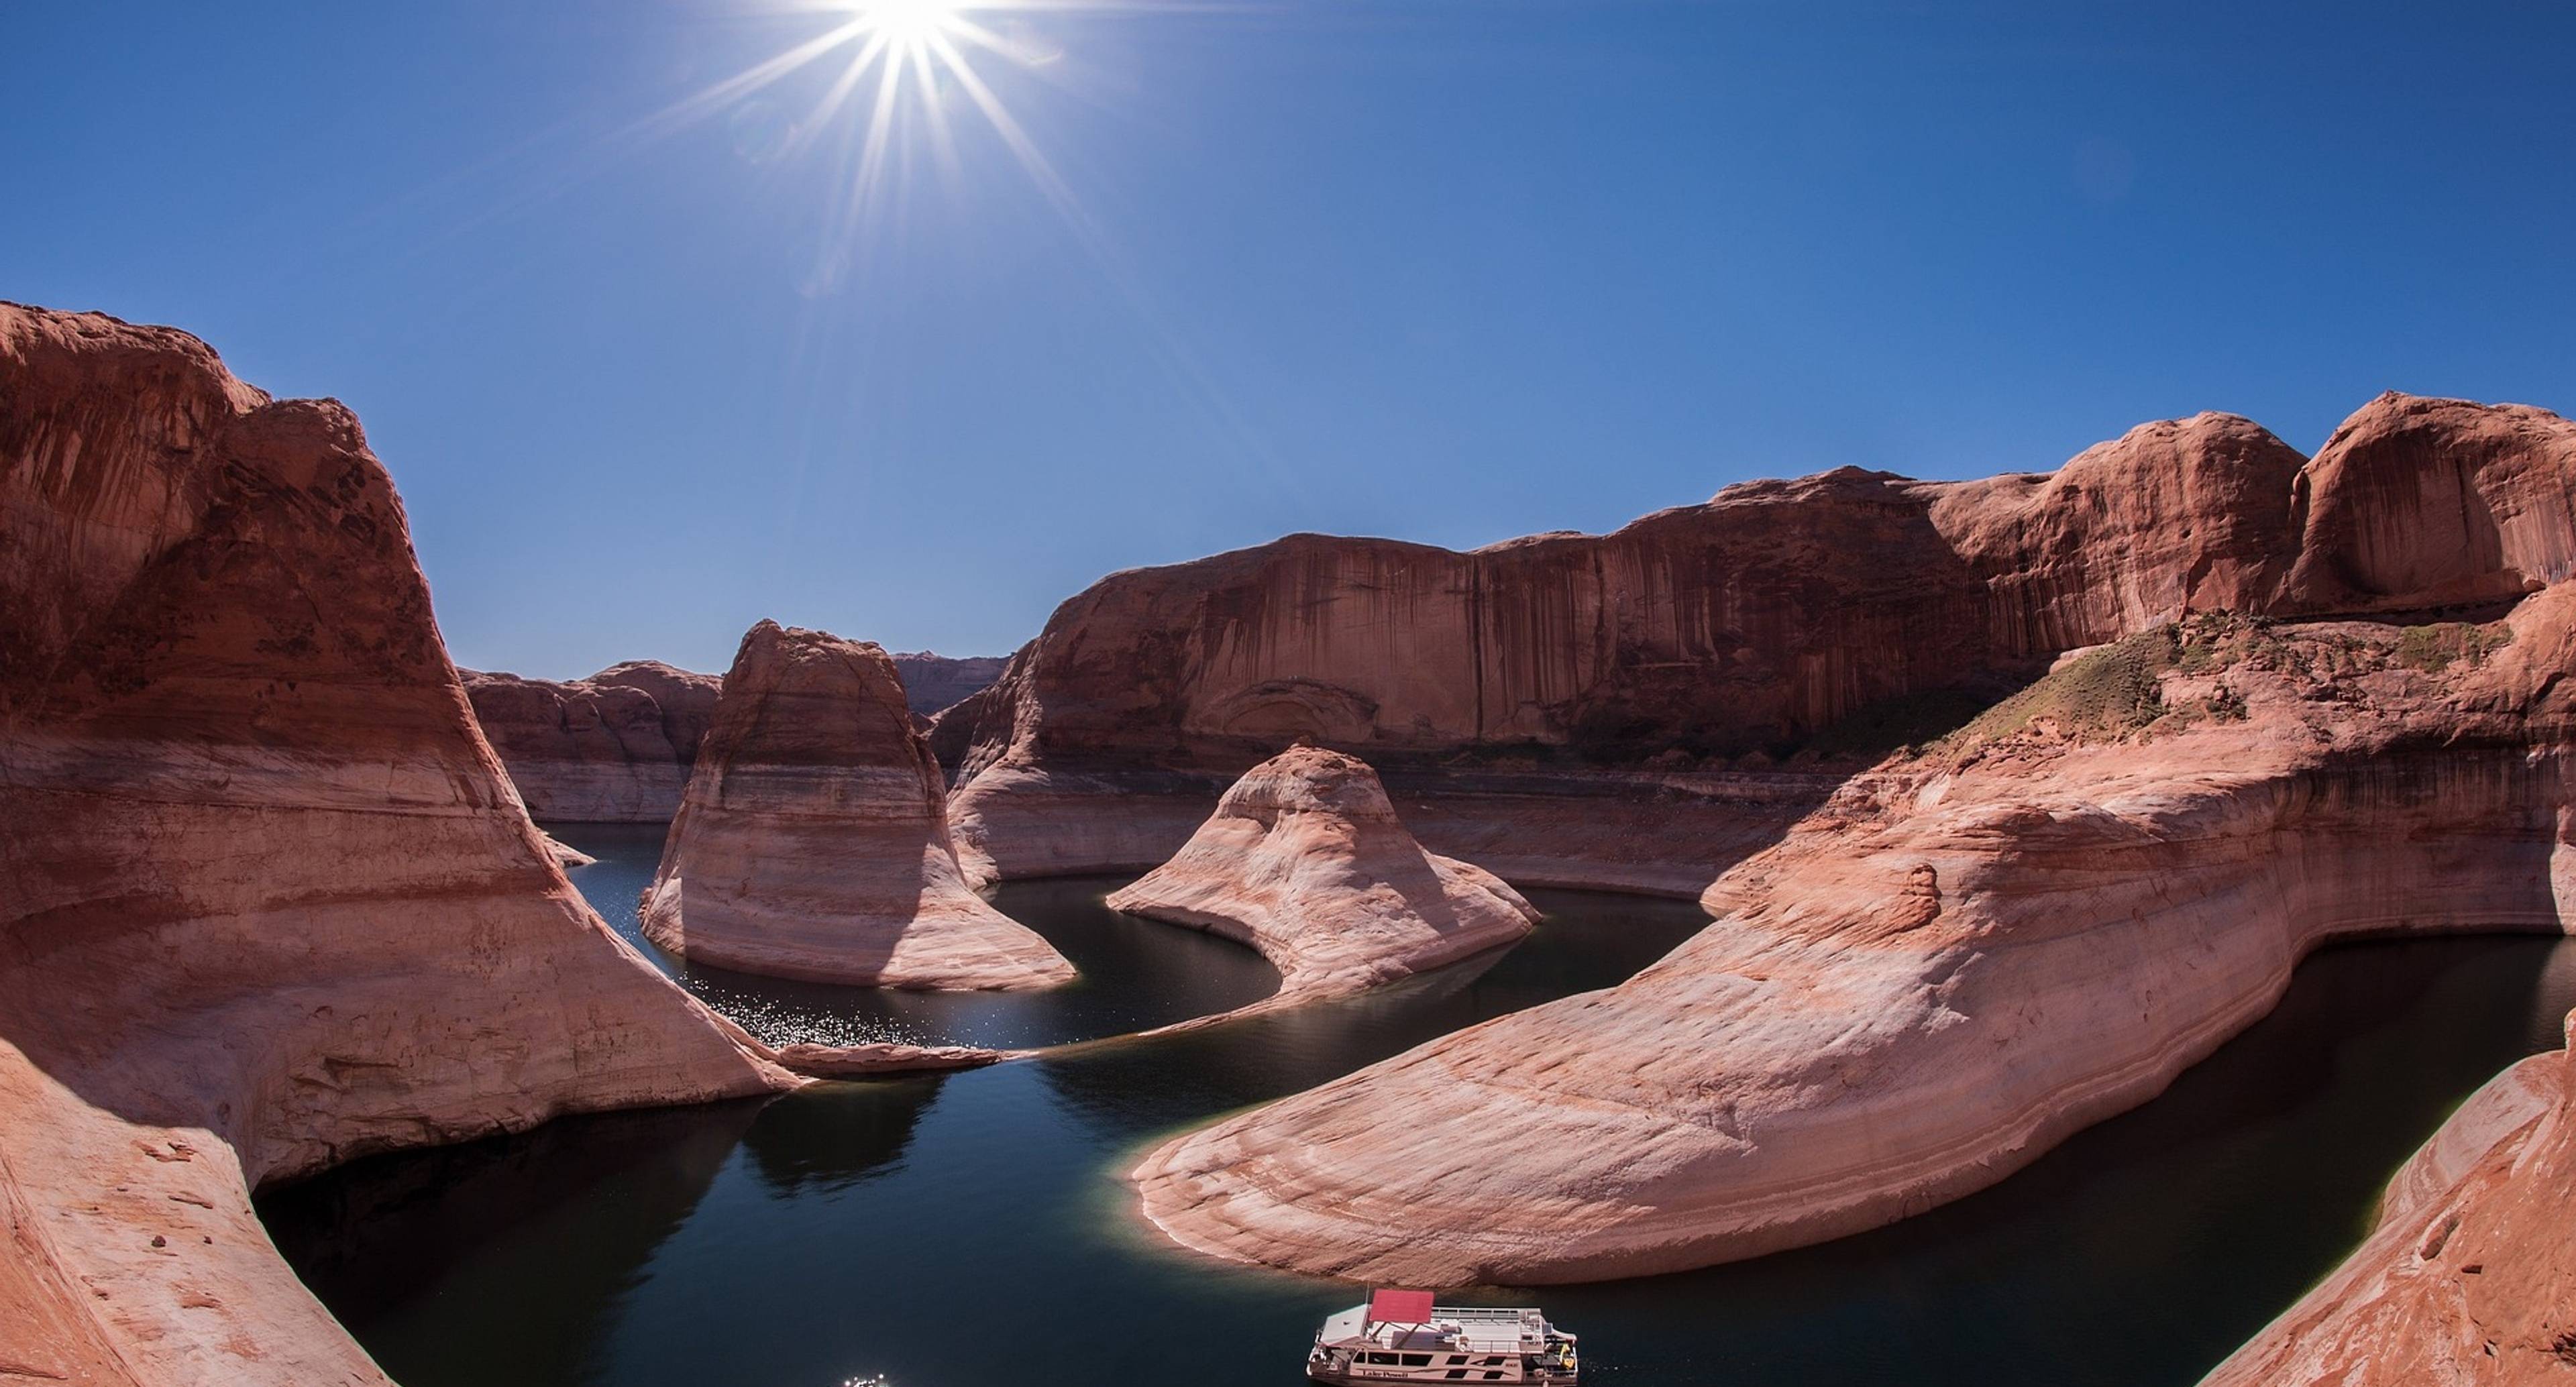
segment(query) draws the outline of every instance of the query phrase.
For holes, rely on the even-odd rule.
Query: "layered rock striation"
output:
[[[974,893],[948,833],[943,776],[905,706],[901,681],[890,658],[878,646],[764,621],[749,630],[723,683],[723,694],[642,910],[643,930],[655,943],[696,963],[804,980],[914,988],[1026,989],[1066,982],[1074,969],[1039,936],[999,913]]]
[[[1505,1017],[1162,1146],[1134,1170],[1147,1214],[1177,1241],[1215,1254],[1337,1276],[1440,1284],[1584,1280],[1662,1272],[1769,1252],[1881,1225],[1996,1181],[2077,1129],[2136,1104],[2273,1006],[2303,954],[2337,937],[2408,931],[2565,929],[2576,874],[2567,675],[2576,671],[2576,584],[2559,584],[2490,625],[2274,624],[2217,616],[2159,628],[2082,656],[1918,756],[1894,758],[1853,779],[1784,837],[1717,879],[1705,896],[1711,927],[1625,985]]]
[[[2391,1181],[2375,1231],[2342,1267],[2204,1380],[2204,1387],[2397,1387],[2401,1384],[2477,1384],[2481,1387],[2557,1387],[2576,1375],[2576,1240],[2567,1236],[2576,1207],[2576,1066],[2565,1048],[2524,1060],[2499,1075],[2462,1106]],[[2576,1043],[2576,1015],[2570,1015],[2570,1040]]]
[[[2047,473],[1932,484],[1857,469],[1729,487],[1706,504],[1652,514],[1610,535],[1545,535],[1462,553],[1389,541],[1303,536],[1191,563],[1115,574],[1065,603],[992,688],[945,712],[933,737],[961,772],[953,810],[963,850],[998,876],[1153,865],[1177,849],[1235,774],[1302,737],[1367,758],[1430,848],[1490,864],[1518,880],[1696,894],[1739,854],[1709,844],[1773,839],[1841,778],[1892,746],[1925,739],[2045,669],[2053,657],[2199,611],[2487,617],[2536,586],[2567,576],[2576,539],[2565,480],[2576,428],[2541,410],[2385,395],[2354,415],[2312,460],[2246,419],[2216,413],[2142,426]],[[1821,760],[1836,772],[1803,786],[1776,773]],[[1563,823],[1624,822],[1628,831],[1562,838]]]
[[[0,1376],[110,1384],[383,1382],[383,1376],[278,1259],[248,1205],[251,1188],[371,1151],[518,1130],[565,1112],[761,1093],[791,1080],[627,949],[565,883],[509,789],[444,654],[399,502],[352,415],[332,401],[276,401],[231,377],[205,345],[179,332],[0,304],[0,632],[0,1062]]]
[[[1107,898],[1110,908],[1215,933],[1258,948],[1281,973],[1280,1004],[1354,993],[1521,939],[1537,922],[1537,912],[1509,886],[1477,866],[1425,852],[1406,830],[1373,770],[1355,758],[1315,747],[1296,747],[1254,768],[1225,793],[1214,814],[1171,861]]]
[[[532,816],[543,821],[666,823],[677,811],[718,698],[722,680],[651,661],[621,663],[583,680],[557,682],[522,678],[513,674],[461,671],[476,718]]]

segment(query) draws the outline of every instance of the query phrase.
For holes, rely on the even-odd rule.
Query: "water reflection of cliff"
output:
[[[775,1196],[837,1191],[897,1169],[920,1119],[940,1093],[943,1076],[931,1075],[865,1082],[823,1084],[779,1097],[762,1110],[741,1141],[762,1184]]]
[[[274,1241],[305,1281],[396,1380],[538,1387],[576,1381],[615,1323],[617,1308],[660,1246],[687,1221],[763,1106],[757,1100],[698,1107],[563,1118],[522,1135],[367,1159],[261,1197],[260,1210]],[[481,1327],[469,1336],[440,1328],[462,1322]]]

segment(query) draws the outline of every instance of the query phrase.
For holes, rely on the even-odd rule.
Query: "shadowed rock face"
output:
[[[2205,1387],[2394,1387],[2424,1383],[2556,1387],[2576,1376],[2576,1239],[2567,1236],[2576,1210],[2576,1067],[2565,1049],[2531,1057],[2508,1069],[2463,1105],[2392,1180],[2376,1230],[2341,1268],[2205,1379]]]
[[[788,1081],[617,941],[553,867],[479,734],[438,637],[398,500],[350,414],[332,402],[275,402],[229,376],[206,346],[178,332],[0,304],[0,631],[0,1014],[0,1369],[79,1382],[300,1384],[383,1380],[271,1250],[248,1205],[248,1188],[369,1151],[523,1128],[562,1112],[759,1093]]]
[[[1111,908],[1213,932],[1257,947],[1281,972],[1280,1003],[1350,994],[1520,939],[1535,923],[1538,913],[1517,893],[1482,868],[1424,852],[1405,829],[1373,771],[1355,758],[1314,747],[1296,747],[1251,770],[1226,793],[1214,814],[1173,860],[1107,898]]]
[[[908,712],[894,664],[878,646],[764,621],[748,631],[726,678],[713,722],[643,907],[643,929],[656,944],[695,961],[748,972],[815,981],[925,988],[1035,988],[1067,981],[1074,971],[1042,938],[996,911],[973,892],[948,834],[943,777]]]
[[[2216,414],[2142,426],[2050,473],[1932,484],[1855,470],[1730,487],[1705,505],[1653,514],[1607,536],[1545,535],[1464,553],[1385,541],[1304,536],[1188,564],[1116,574],[1064,604],[994,687],[942,715],[933,737],[962,770],[953,810],[963,851],[1001,876],[1155,864],[1177,849],[1233,774],[1302,737],[1368,758],[1399,798],[1443,803],[1443,815],[1407,814],[1427,846],[1494,866],[1499,853],[1516,879],[1696,893],[1735,857],[1704,845],[1746,834],[1743,814],[1699,811],[1707,771],[1747,772],[1783,755],[1860,751],[1851,768],[2025,682],[2062,651],[2114,640],[2198,609],[2305,615],[2502,603],[2567,574],[2576,539],[2564,478],[2576,428],[2545,411],[2388,395],[2358,412],[2312,461],[2246,419]],[[1567,801],[1606,798],[1614,815],[1643,794],[1668,808],[1603,841],[1558,843]],[[1494,771],[1552,778],[1555,814],[1477,783]],[[1755,820],[1773,837],[1815,800]]]
[[[1438,1283],[1563,1281],[1661,1272],[1760,1254],[1889,1222],[1998,1180],[2076,1129],[2140,1102],[2274,1004],[2300,956],[2334,937],[2407,930],[2563,930],[2576,884],[2570,835],[2568,672],[2576,672],[2576,583],[2531,596],[2495,626],[2267,625],[2214,617],[2147,633],[2079,659],[1928,751],[1859,775],[1776,844],[1719,877],[1704,898],[1713,926],[1625,985],[1504,1018],[1163,1146],[1134,1171],[1149,1217],[1182,1243],[1220,1255],[1354,1278]]]
[[[581,681],[528,680],[508,673],[461,672],[477,720],[532,816],[545,821],[613,822],[666,822],[675,814],[719,695],[721,679],[649,661],[619,664]]]

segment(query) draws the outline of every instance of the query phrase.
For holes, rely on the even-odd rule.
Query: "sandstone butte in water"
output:
[[[1214,814],[1172,860],[1106,899],[1113,909],[1206,930],[1258,948],[1281,973],[1280,1004],[1354,993],[1520,939],[1536,924],[1537,912],[1516,892],[1482,868],[1425,852],[1400,822],[1375,773],[1357,758],[1311,746],[1293,748],[1253,769],[1224,794]]]
[[[1608,536],[1541,535],[1462,554],[1408,543],[1302,535],[1197,562],[1116,574],[1065,603],[994,687],[942,715],[934,736],[943,758],[964,768],[951,813],[969,863],[1001,877],[1157,864],[1180,847],[1233,775],[1302,737],[1367,758],[1424,845],[1529,884],[1597,885],[1694,897],[1729,863],[1769,842],[1877,754],[2028,681],[2057,653],[2130,635],[2193,610],[2317,615],[2505,601],[2568,570],[2567,425],[2544,411],[2387,395],[2357,413],[2313,461],[2246,419],[2216,414],[2142,426],[2047,473],[1933,484],[1856,470],[1728,487],[1708,503],[1649,515]]]
[[[460,672],[477,721],[532,816],[542,821],[665,823],[676,813],[717,700],[721,679],[651,661],[618,664],[586,679],[562,682],[527,679],[508,673]]]
[[[643,907],[643,929],[654,942],[695,962],[778,977],[913,988],[1018,989],[1050,986],[1072,978],[1074,970],[1050,945],[979,898],[961,868],[947,826],[944,777],[912,722],[895,667],[879,646],[763,621],[745,634]]]
[[[2275,1004],[2300,956],[2331,938],[2402,931],[2563,930],[2576,879],[2570,835],[2570,671],[2576,671],[2576,583],[2560,583],[2490,625],[2280,624],[2202,617],[2090,652],[1916,757],[1896,757],[1851,780],[1775,846],[1738,863],[1705,893],[1714,924],[1626,984],[1499,1019],[1164,1145],[1134,1170],[1149,1217],[1180,1242],[1220,1255],[1357,1278],[1435,1283],[1564,1281],[1661,1272],[1760,1254],[1888,1223],[1996,1181],[2081,1127],[2137,1104]]]
[[[0,1378],[92,1384],[347,1384],[386,1380],[278,1258],[248,1203],[251,1188],[371,1151],[520,1129],[564,1112],[762,1093],[789,1080],[617,940],[553,867],[484,742],[442,648],[398,500],[353,417],[335,402],[276,401],[231,377],[201,342],[172,330],[0,304],[0,698],[0,1231]]]
[[[654,660],[621,663],[581,680],[547,681],[503,673],[460,671],[477,719],[533,817],[543,821],[664,823],[676,814],[721,690],[721,677],[678,669]],[[916,714],[931,715],[990,685],[1006,663],[999,657],[952,658],[916,651],[891,656],[904,683],[906,704]]]
[[[2375,1231],[2342,1267],[2204,1380],[2204,1387],[2418,1387],[2558,1387],[2576,1377],[2576,1151],[2576,1066],[2563,1049],[2529,1058],[2503,1072],[2462,1106],[2391,1181]],[[2576,1014],[2570,1014],[2569,1037],[2576,1042]]]

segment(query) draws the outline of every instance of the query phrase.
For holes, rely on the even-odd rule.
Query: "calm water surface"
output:
[[[1351,1287],[1226,1266],[1165,1250],[1136,1228],[1118,1173],[1156,1137],[1309,1086],[1463,1025],[1628,976],[1698,926],[1687,905],[1543,891],[1547,923],[1519,947],[1367,997],[1194,1033],[943,1077],[817,1087],[772,1101],[562,1120],[525,1136],[364,1161],[261,1201],[276,1240],[321,1296],[405,1387],[561,1385],[823,1387],[882,1370],[900,1387],[1292,1385],[1316,1321],[1359,1297]],[[2462,1097],[2515,1057],[2556,1045],[2558,1018],[2576,1002],[2576,943],[2529,938],[2351,945],[2311,959],[2280,1009],[2146,1107],[2088,1131],[1997,1188],[1879,1233],[1707,1272],[1528,1293],[1586,1339],[1587,1381],[1645,1384],[2188,1384],[2295,1297],[2359,1239],[2386,1176]],[[1182,930],[1122,920],[1097,905],[1111,881],[1011,886],[998,901],[1096,976],[1060,997],[909,998],[675,970],[685,983],[779,1038],[886,1036],[1025,1044],[1126,1031],[1264,996],[1276,979],[1249,951]],[[604,860],[574,877],[627,930],[659,833],[570,829],[558,833]]]

